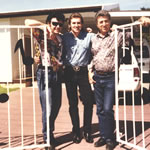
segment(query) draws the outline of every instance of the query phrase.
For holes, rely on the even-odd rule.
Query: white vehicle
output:
[[[137,91],[139,90],[141,86],[140,81],[141,81],[140,74],[140,69],[138,65],[138,63],[135,56],[133,55],[135,54],[131,54],[132,63],[130,64],[121,64],[119,68],[119,77],[118,90],[121,91]]]
[[[142,40],[142,46],[143,44],[142,49],[142,53],[143,51],[142,55],[143,55],[141,60],[140,47],[140,42],[139,38],[136,38],[134,39],[135,43],[135,48],[134,53],[139,63],[140,68],[141,66],[141,71],[143,74],[143,79],[146,84],[146,82],[148,83],[150,79],[150,75],[149,77],[150,73],[150,46],[147,40],[145,39]],[[141,61],[142,59],[142,63],[141,65]]]
[[[150,73],[150,46],[147,40],[145,39],[142,40],[142,58],[141,60],[140,43],[140,39],[138,38],[134,38],[134,44],[135,42],[134,51],[133,49],[134,53],[133,55],[131,52],[132,62],[131,64],[121,64],[119,68],[119,83],[118,90],[121,91],[125,90],[126,91],[137,91],[139,90],[141,86],[140,81],[141,83],[141,77],[140,73],[142,73],[143,77],[143,82],[149,84],[143,84],[143,88],[144,87],[147,89],[149,89]],[[142,59],[142,63],[141,65],[141,61]]]

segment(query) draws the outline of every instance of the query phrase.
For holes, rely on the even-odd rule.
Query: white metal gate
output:
[[[115,80],[116,84],[116,90],[115,94],[116,98],[116,108],[115,106],[116,112],[116,133],[117,141],[122,145],[120,145],[123,149],[123,147],[142,150],[146,150],[149,144],[150,136],[149,138],[150,126],[150,120],[144,116],[146,116],[146,113],[150,115],[149,106],[150,105],[145,103],[145,99],[149,101],[148,93],[149,95],[149,87],[148,85],[148,89],[145,93],[145,85],[143,81],[143,60],[144,50],[142,45],[143,41],[142,30],[142,26],[140,23],[136,22],[137,23],[133,23],[125,25],[118,26],[115,31],[115,38],[116,60],[116,72],[115,70],[116,74]],[[123,58],[126,54],[125,52],[127,49],[127,51],[131,50],[131,64],[125,63],[118,65],[119,49],[118,50],[117,37],[118,39],[117,34],[118,31],[122,31],[123,35],[123,42],[122,46],[123,52]],[[136,56],[137,51],[135,46],[131,45],[131,47],[126,47],[125,44],[125,35],[126,31],[130,31],[133,41],[137,36],[140,42],[140,49],[139,53],[140,57],[139,59],[135,58]],[[138,76],[138,68],[140,73]],[[146,84],[149,85],[149,83]]]
[[[9,50],[11,54],[12,64],[11,63],[12,69],[12,76],[15,76],[16,82],[18,79],[18,84],[12,84],[10,80],[6,79],[5,81],[0,84],[1,88],[5,89],[7,94],[9,97],[8,101],[4,103],[0,103],[1,114],[0,115],[0,149],[10,149],[8,150],[15,149],[13,150],[20,149],[29,149],[39,147],[37,148],[45,147],[49,147],[49,133],[48,135],[48,143],[44,144],[43,142],[42,129],[42,117],[38,91],[37,87],[37,83],[35,81],[35,65],[28,66],[31,70],[30,75],[26,75],[27,66],[23,64],[21,50],[17,50],[15,54],[14,51],[15,45],[19,39],[25,40],[26,35],[31,40],[27,43],[31,45],[31,50],[30,55],[33,59],[34,53],[33,38],[32,33],[32,29],[37,27],[16,26],[10,25],[12,26],[0,26],[0,30],[11,37],[7,39],[6,44],[11,43],[11,46]],[[5,46],[0,48],[1,56],[4,60],[8,60],[7,55],[3,55],[6,47]],[[43,26],[45,42],[45,52],[47,52],[46,28],[47,27]],[[0,97],[2,102],[6,95],[1,97],[5,91],[0,91],[1,96]],[[47,66],[45,70],[46,81],[48,81],[47,70]],[[47,126],[49,126],[49,118],[47,114]],[[48,90],[47,90],[46,97],[46,102],[48,99]],[[27,82],[29,85],[29,81],[32,86],[28,87]],[[48,82],[46,82],[46,90],[48,87]],[[49,108],[47,104],[47,112],[49,112]],[[4,69],[8,70],[7,65]],[[13,93],[12,90],[16,90]],[[2,73],[2,68],[0,68]],[[25,46],[24,41],[23,44]],[[11,76],[11,74],[8,75]]]

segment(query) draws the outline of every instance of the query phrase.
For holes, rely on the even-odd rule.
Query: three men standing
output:
[[[90,143],[94,142],[91,136],[91,128],[93,108],[92,92],[90,83],[94,84],[94,94],[97,107],[97,113],[99,121],[100,137],[98,141],[93,145],[97,148],[106,144],[106,150],[114,150],[113,136],[114,130],[114,113],[113,108],[115,92],[115,33],[110,31],[111,23],[111,19],[110,14],[106,11],[99,11],[96,16],[96,23],[99,31],[95,36],[93,33],[89,33],[83,30],[83,20],[82,16],[78,13],[74,13],[70,16],[69,21],[69,25],[70,31],[64,34],[62,39],[63,49],[62,60],[65,67],[64,72],[65,82],[69,104],[69,111],[73,127],[72,129],[73,135],[73,143],[80,143],[81,139],[80,134],[80,123],[78,107],[78,88],[79,90],[80,96],[84,106],[84,112],[83,131],[82,135],[86,142]],[[60,81],[58,85],[54,83],[55,90],[51,89],[49,90],[50,97],[53,96],[50,101],[51,103],[53,98],[56,101],[50,105],[52,110],[56,113],[51,112],[50,123],[50,137],[54,129],[54,121],[58,113],[60,107],[61,91],[61,86]],[[49,20],[50,28],[54,27],[53,26],[61,28],[64,21],[56,17]],[[50,89],[54,78],[56,83],[56,79],[55,74],[57,73],[52,70],[49,71],[52,72],[52,76],[50,76],[49,81],[51,80]],[[60,44],[56,37],[51,36],[51,33],[50,36],[53,40],[56,45],[55,48],[58,48]],[[120,46],[122,43],[122,33],[118,32],[118,45]],[[42,78],[37,76],[39,83],[39,89],[43,88],[43,85],[40,85]],[[43,121],[43,129],[46,128],[44,119]],[[60,59],[58,59],[57,64],[61,66]],[[55,103],[58,101],[57,110],[55,107]],[[88,72],[88,66],[91,61],[89,69],[89,75]],[[46,115],[43,111],[43,119]],[[41,111],[45,110],[45,101],[44,104],[44,109]],[[55,93],[58,89],[58,95]],[[42,101],[40,98],[42,107],[43,107]],[[39,91],[41,99],[41,95],[41,91]],[[41,68],[43,70],[43,63]],[[54,95],[50,92],[53,91]],[[51,139],[54,139],[53,135]],[[41,42],[41,38],[39,41]]]

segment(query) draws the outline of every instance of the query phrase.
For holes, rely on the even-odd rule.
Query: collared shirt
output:
[[[101,33],[97,33],[92,40],[92,48],[91,50],[93,54],[93,59],[91,63],[91,65],[96,71],[107,72],[114,72],[115,70],[115,32],[107,32],[109,33],[105,36],[103,37],[99,34]],[[118,42],[118,46],[119,48],[122,44],[123,40],[123,33],[118,31],[118,36],[117,40]],[[130,35],[128,32],[125,36],[125,39],[129,39]]]
[[[93,35],[94,37],[94,33],[88,33],[84,31],[81,31],[78,37],[73,37],[75,36],[71,33],[73,32],[69,32],[63,35],[63,61],[64,65],[81,66],[87,66],[89,63],[91,59],[91,39]]]
[[[34,41],[36,53],[37,54],[40,56],[41,56],[42,65],[45,66],[47,63],[47,66],[53,66],[51,58],[52,58],[52,56],[56,58],[57,58],[58,61],[61,61],[62,49],[62,40],[61,35],[58,35],[56,36],[57,40],[58,43],[57,43],[50,39],[49,32],[47,32],[47,51],[45,54],[44,45],[45,47],[44,42],[44,31],[40,29],[35,29],[34,33],[33,31]],[[47,59],[46,57],[47,54]]]

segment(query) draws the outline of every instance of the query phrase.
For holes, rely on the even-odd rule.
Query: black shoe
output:
[[[106,150],[113,150],[114,148],[114,143],[111,141],[106,141]]]
[[[53,134],[51,134],[50,137],[50,145],[53,147],[57,146],[58,144],[59,146],[59,143],[55,138]]]
[[[80,135],[74,134],[73,138],[73,142],[77,144],[81,142]]]
[[[94,147],[100,147],[106,144],[105,139],[103,138],[99,138],[97,142],[94,143]]]
[[[93,140],[90,133],[84,132],[83,131],[83,135],[82,133],[84,140],[85,138],[86,142],[91,143],[93,143]]]
[[[55,146],[50,145],[49,149],[47,150],[56,150],[55,147]]]
[[[49,147],[45,147],[45,150],[56,150],[55,147],[51,146]]]
[[[55,150],[55,144],[50,144],[50,147],[45,147],[45,150]],[[47,144],[47,140],[44,140],[44,144]]]

